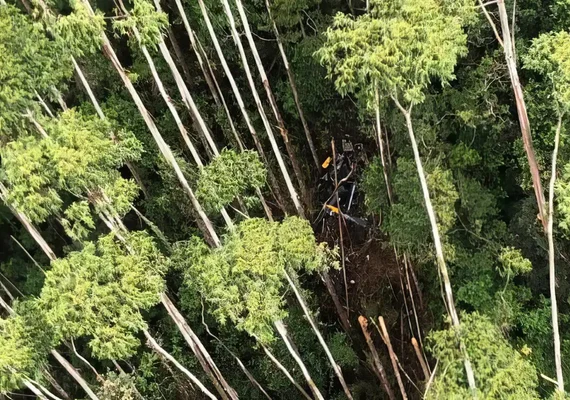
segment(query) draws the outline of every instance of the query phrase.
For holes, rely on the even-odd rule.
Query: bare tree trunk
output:
[[[200,362],[203,368],[209,376],[222,398],[227,399],[228,397],[234,400],[238,399],[237,393],[225,380],[221,373],[205,348],[178,310],[165,293],[161,293],[161,302],[179,329],[188,344]]]
[[[395,400],[395,396],[391,388],[388,380],[386,374],[385,370],[382,364],[369,332],[368,331],[368,321],[364,316],[360,316],[359,321],[364,336],[372,356],[375,368],[375,372],[377,373],[382,385],[390,400]]]
[[[52,261],[56,259],[56,255],[48,244],[39,232],[27,217],[24,213],[22,213],[17,210],[10,204],[7,201],[8,192],[5,186],[0,181],[0,198],[8,207],[21,223],[36,242],[44,252],[48,258]]]
[[[412,337],[411,342],[415,352],[417,358],[420,363],[426,382],[430,379],[430,374],[427,363],[426,363],[421,350],[416,339]]]
[[[399,371],[398,362],[397,357],[393,349],[391,342],[384,320],[381,315],[378,319],[380,327],[381,332],[381,336],[388,349],[389,354],[394,372],[403,400],[407,400],[408,397]]]
[[[331,141],[331,145],[333,157],[333,165],[334,177],[335,191],[336,205],[338,209],[338,220],[339,238],[341,262],[341,266],[343,274],[343,280],[345,293],[346,311],[348,317],[350,310],[349,304],[348,285],[346,271],[346,261],[344,247],[344,242],[342,220],[343,219],[342,212],[340,205],[338,190],[339,186],[337,173],[336,160],[336,155],[335,142],[333,138]]]
[[[305,134],[308,143],[311,151],[311,153],[318,172],[321,167],[309,127],[304,115],[300,101],[293,73],[290,69],[289,64],[279,31],[271,13],[271,6],[269,0],[266,0],[265,3],[269,18],[271,22],[281,56],[285,67],[295,103]]]
[[[71,398],[69,395],[61,386],[49,372],[45,369],[42,372],[42,374],[45,378],[56,390],[64,400],[70,400]]]
[[[310,205],[310,197],[305,184],[305,180],[294,148],[291,142],[282,116],[276,101],[264,67],[263,65],[250,29],[249,22],[241,0],[235,0],[245,34],[264,88],[273,113],[276,120],[288,154],[305,204]],[[228,18],[235,20],[230,8],[228,6]],[[222,0],[224,3],[228,0]]]
[[[252,137],[259,154],[263,162],[267,167],[269,182],[275,193],[275,198],[280,208],[286,213],[285,207],[281,203],[281,197],[279,185],[275,176],[272,171],[271,167],[264,151],[258,136],[246,110],[241,94],[226,60],[212,25],[203,1],[199,0],[199,5],[211,39],[213,43],[227,78],[229,82],[241,112]]]
[[[330,277],[329,273],[326,271],[321,274],[322,279],[326,286],[329,293],[330,294],[340,319],[343,328],[347,334],[350,334],[350,324],[348,316],[346,311],[339,300],[338,295]]]
[[[396,98],[393,98],[397,106],[404,115],[412,147],[426,209],[429,219],[431,227],[439,273],[443,282],[447,308],[452,321],[452,324],[455,329],[460,329],[460,324],[459,317],[455,307],[452,289],[447,268],[444,257],[442,244],[440,236],[435,213],[430,196],[426,178],[414,133],[411,117],[411,106],[409,110],[404,109]],[[476,388],[474,373],[466,350],[462,340],[460,340],[459,344],[464,357],[464,365],[470,389],[474,392]]]
[[[220,104],[220,100],[214,85],[203,60],[202,56],[199,51],[194,33],[190,25],[184,10],[181,0],[174,0],[177,7],[178,11],[181,16],[184,25],[188,36],[190,40],[191,46],[197,58],[200,68],[201,69],[207,84],[216,104],[219,106]],[[160,9],[159,0],[155,0],[155,5],[159,11]]]
[[[375,85],[375,109],[376,125],[376,129],[378,140],[380,152],[381,162],[386,187],[388,198],[390,205],[393,203],[391,187],[389,179],[388,174],[387,168],[385,160],[384,147],[382,137],[382,133],[380,119],[380,104],[379,91],[377,85]]]
[[[87,394],[91,400],[98,400],[98,398],[92,390],[88,384],[82,377],[79,373],[60,353],[55,350],[51,350],[51,353],[56,359],[65,369],[79,384]]]
[[[563,115],[560,114],[556,131],[554,149],[552,155],[551,177],[549,187],[548,214],[547,234],[549,250],[549,277],[550,287],[551,309],[552,322],[554,341],[555,364],[557,377],[558,389],[559,393],[564,393],[564,379],[562,370],[561,351],[561,344],[559,330],[557,301],[556,294],[556,281],[555,258],[555,254],[553,234],[554,206],[554,195],[557,170],[557,160],[560,138],[560,134]]]
[[[285,269],[283,272],[301,307],[305,316],[309,322],[322,347],[325,352],[330,363],[343,389],[347,398],[352,400],[353,398],[343,376],[342,372],[339,366],[336,362],[316,324],[300,292]]]
[[[307,393],[296,381],[285,367],[276,358],[266,347],[262,345],[264,350],[266,354],[271,360],[286,376],[293,384],[302,394],[306,399],[311,400],[313,399],[307,394]]]
[[[33,383],[26,379],[22,381],[26,387],[40,399],[43,400],[48,400],[48,398],[44,395],[40,389],[36,387]]]
[[[264,110],[252,76],[244,49],[241,43],[229,5],[228,0],[221,0],[230,25],[233,39],[239,51],[243,67],[253,96],[267,134],[287,187],[291,198],[295,206],[297,213],[304,218],[304,211],[296,191],[293,185],[280,151],[272,131],[271,125]],[[203,9],[203,14],[208,14],[202,0],[198,0],[201,8]]]
[[[324,400],[324,398],[317,387],[309,373],[309,372],[296,350],[293,347],[291,342],[288,337],[287,331],[282,321],[279,320],[274,322],[274,324],[277,330],[285,343],[287,348],[292,356],[295,360],[300,368],[314,396],[319,400]]]
[[[172,166],[178,179],[204,224],[206,228],[205,235],[209,235],[215,243],[219,244],[220,240],[214,229],[210,220],[204,212],[188,183],[170,148],[166,143],[157,128],[149,113],[124,70],[113,49],[106,35],[102,32],[102,41],[104,53],[106,54],[119,74],[127,90],[133,99],[147,126],[159,148],[163,156]],[[90,15],[93,16],[93,10],[87,0],[81,0],[89,11]]]
[[[510,33],[509,22],[504,0],[497,0],[498,7],[504,45],[503,46],[505,57],[514,94],[521,131],[523,143],[530,169],[533,186],[538,207],[540,220],[545,231],[547,230],[546,214],[545,209],[545,199],[540,176],[540,172],[533,147],[530,124],[523,92],[519,78],[514,53],[514,44]]]
[[[133,25],[132,29],[139,43],[139,45],[146,59],[155,82],[163,99],[166,103],[179,129],[181,134],[191,153],[195,161],[200,168],[203,167],[201,160],[189,137],[187,132],[175,107],[165,89],[161,79],[157,71],[152,58],[146,47],[142,44],[140,34],[137,28]],[[183,84],[182,78],[177,69],[162,37],[159,43],[159,47],[168,65],[176,71],[175,78],[178,85],[180,81]],[[219,155],[216,147],[205,123],[197,109],[191,97],[198,123],[203,131],[203,134],[206,138],[215,155]],[[234,228],[233,222],[223,207],[220,211],[226,224],[230,230]],[[186,90],[186,93],[181,93],[183,97],[191,95]],[[124,8],[124,13],[128,12]]]
[[[143,330],[144,334],[147,339],[148,346],[153,350],[168,360],[172,363],[181,371],[209,398],[213,400],[217,400],[217,398],[204,386],[200,380],[181,364],[169,353],[157,343],[157,342],[150,334],[147,330]]]

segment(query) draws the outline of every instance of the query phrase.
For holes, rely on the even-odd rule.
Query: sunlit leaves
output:
[[[218,210],[232,202],[237,196],[245,194],[247,190],[264,187],[266,180],[266,171],[256,152],[252,151],[237,152],[225,149],[207,165],[201,169],[199,178],[197,184],[197,196],[205,207],[212,210]]]
[[[122,358],[130,356],[140,344],[136,333],[147,326],[140,312],[159,302],[159,295],[164,289],[163,275],[168,267],[168,260],[161,255],[151,238],[144,232],[127,234],[128,245],[118,243],[112,234],[101,238],[97,243],[87,243],[81,251],[70,253],[67,257],[53,261],[51,270],[47,272],[45,283],[40,296],[40,301],[49,321],[62,339],[87,336],[94,355],[100,358]]]
[[[135,0],[132,10],[129,11],[129,15],[122,19],[118,19],[113,22],[114,28],[123,35],[135,26],[138,30],[141,37],[141,44],[151,48],[155,48],[161,39],[163,33],[168,25],[168,17],[165,13],[157,11],[155,7],[151,2],[144,0]]]

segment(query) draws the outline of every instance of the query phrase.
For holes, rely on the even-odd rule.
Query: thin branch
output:
[[[502,47],[504,47],[504,44],[497,29],[496,25],[485,7],[486,4],[496,3],[496,1],[494,1],[490,3],[483,4],[481,0],[478,0],[479,6],[480,6],[492,29],[494,33],[497,40]]]

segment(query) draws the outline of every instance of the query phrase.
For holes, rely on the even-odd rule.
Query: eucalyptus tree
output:
[[[229,81],[234,95],[238,103],[238,105],[258,151],[264,163],[267,167],[270,184],[276,195],[276,199],[281,208],[285,211],[279,200],[279,185],[271,170],[269,163],[258,136],[247,111],[242,97],[233,75],[227,62],[223,51],[221,47],[207,11],[206,7],[203,1],[199,0],[200,9],[209,34],[225,73]],[[291,196],[297,210],[302,210],[297,194],[294,191],[291,181],[287,172],[278,148],[275,154],[285,179]],[[273,138],[272,147],[275,153],[276,145],[274,138],[271,133],[270,140]],[[264,120],[264,126],[267,127]]]
[[[304,200],[306,203],[308,200],[308,195],[304,177],[295,151],[277,103],[266,72],[258,52],[249,24],[246,12],[240,0],[235,0],[242,25],[259,74],[268,100],[273,114],[278,124],[278,128],[284,141],[287,153],[288,154]],[[222,0],[228,18],[234,20],[231,8],[225,6],[226,0]],[[230,23],[231,28],[234,25]]]
[[[549,105],[554,109],[558,120],[556,126],[552,156],[551,171],[548,196],[548,211],[545,215],[547,219],[546,231],[548,242],[551,313],[554,342],[555,362],[558,385],[557,389],[560,393],[564,393],[564,379],[562,369],[561,342],[559,330],[558,311],[556,292],[556,277],[554,239],[553,227],[554,223],[554,201],[557,173],[557,161],[564,116],[570,109],[570,60],[568,50],[570,46],[570,34],[564,31],[544,34],[534,40],[530,49],[524,60],[524,66],[539,73],[544,76],[547,85],[552,88],[551,97],[554,103]],[[504,46],[508,44],[506,40]]]
[[[221,0],[224,10],[228,20],[233,40],[238,49],[240,56],[242,66],[244,71],[259,114],[261,117],[264,127],[281,171],[291,198],[299,215],[304,216],[304,211],[295,188],[292,182],[288,171],[274,136],[271,125],[263,107],[259,94],[255,85],[247,57],[236,27],[236,23],[232,13],[231,9],[227,0]],[[207,12],[204,7],[203,0],[198,0],[205,19],[207,18]],[[302,179],[299,168],[297,177]],[[303,181],[299,180],[299,185],[303,188]],[[303,199],[306,203],[309,200],[305,198]],[[264,85],[268,83],[265,78]]]
[[[272,6],[268,0],[265,0],[266,9],[275,37],[282,60],[285,68],[297,111],[302,124],[311,153],[317,169],[318,171],[321,166],[315,147],[310,129],[302,108],[297,89],[294,76],[290,68],[288,59],[284,47],[280,32],[274,18],[271,10]]]
[[[176,71],[175,80],[180,89],[181,84],[186,88],[162,37],[168,21],[166,14],[155,11],[154,6],[149,2],[139,0],[134,2],[133,9],[129,13],[120,0],[121,11],[128,18],[115,21],[115,27],[124,34],[129,28],[133,33],[147,62],[160,93],[176,123],[179,130],[196,163],[200,167],[204,166],[201,159],[193,145],[178,113],[162,82],[147,46],[154,47],[159,47],[170,68]],[[190,94],[187,89],[181,91],[184,102],[190,109],[193,117],[197,120],[201,133],[217,156],[217,148],[209,131]],[[226,210],[222,207],[220,211],[227,226],[232,230],[233,226],[232,221]]]
[[[451,3],[428,0],[405,0],[395,3],[378,0],[372,1],[369,13],[355,18],[349,15],[337,14],[332,25],[325,34],[327,43],[316,53],[341,94],[358,91],[371,98],[376,90],[390,98],[404,117],[422,190],[425,207],[429,218],[435,249],[438,270],[443,282],[446,306],[453,325],[456,329],[460,328],[459,316],[456,310],[453,294],[443,250],[442,241],[413,127],[412,112],[414,106],[423,102],[425,90],[432,79],[437,79],[444,84],[454,78],[453,72],[458,58],[466,53],[466,37],[461,25],[472,16],[473,8],[466,2],[460,2],[451,7]],[[460,344],[464,354],[464,365],[470,389],[474,392],[477,387],[471,363],[464,346]]]
[[[180,183],[202,221],[204,225],[204,234],[210,237],[215,243],[219,243],[219,238],[213,227],[212,223],[203,210],[195,196],[183,172],[172,151],[160,133],[150,114],[144,105],[139,95],[125,71],[104,31],[99,31],[98,35],[101,39],[103,51],[108,58],[119,75],[125,87],[135,103],[162,155],[173,169]],[[89,3],[85,0],[82,0],[81,4],[85,5],[88,11],[90,18],[94,18],[95,14]]]
[[[293,290],[295,295],[319,340],[348,397],[352,398],[338,366],[334,360],[307,307],[297,283],[297,273],[301,271],[314,272],[329,268],[334,262],[334,256],[326,246],[316,244],[312,229],[306,220],[296,217],[289,217],[280,223],[257,219],[249,219],[240,223],[228,237],[222,247],[211,250],[197,238],[185,243],[178,244],[174,258],[184,267],[186,287],[199,292],[211,306],[211,313],[223,324],[230,320],[238,330],[244,331],[254,337],[265,349],[275,341],[276,330],[301,370],[315,398],[323,398],[301,358],[290,339],[283,321],[288,314],[284,308],[283,291],[288,284]],[[269,357],[275,362],[274,356]]]

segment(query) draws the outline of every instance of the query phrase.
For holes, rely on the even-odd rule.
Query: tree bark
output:
[[[262,146],[256,131],[249,117],[241,94],[226,60],[212,25],[205,6],[202,0],[199,0],[199,5],[210,36],[227,78],[229,82],[241,112],[260,156],[267,168],[270,185],[275,193],[275,200],[284,213],[286,210],[281,201],[281,195],[279,185],[270,165]]]
[[[278,146],[272,131],[272,129],[262,104],[254,82],[244,49],[241,43],[235,24],[228,1],[226,0],[221,0],[229,23],[233,39],[239,51],[243,67],[255,102],[276,158],[283,176],[291,198],[295,206],[297,213],[304,218],[304,211],[290,177]],[[203,8],[203,13],[207,13],[202,0],[198,0],[201,8]]]
[[[382,338],[388,349],[389,354],[394,372],[403,400],[407,400],[408,397],[405,388],[399,371],[398,360],[396,355],[393,349],[391,342],[384,320],[381,315],[378,319]]]
[[[227,399],[228,397],[234,400],[238,399],[237,393],[226,381],[207,351],[181,314],[166,294],[162,292],[161,297],[161,302],[179,329],[188,344],[198,359],[222,398]]]
[[[505,57],[512,86],[515,98],[518,117],[520,125],[522,138],[525,151],[531,174],[532,181],[539,212],[539,217],[545,232],[547,231],[547,219],[545,209],[545,199],[540,176],[540,172],[533,147],[530,124],[523,92],[519,77],[514,54],[514,44],[510,33],[509,22],[504,0],[497,0],[498,7],[504,45],[503,46]]]
[[[278,106],[265,70],[260,57],[250,29],[249,22],[241,0],[235,0],[245,34],[264,88],[273,113],[276,120],[288,154],[299,186],[304,203],[310,207],[310,197],[305,184],[305,180],[294,148],[289,137],[288,131],[286,128],[285,123]],[[230,8],[228,8],[228,18],[235,20]],[[224,2],[228,0],[221,0]]]
[[[371,353],[375,368],[375,370],[382,384],[384,390],[387,394],[390,400],[395,400],[395,396],[391,388],[384,368],[381,362],[378,354],[371,337],[368,331],[368,321],[363,315],[358,318],[360,325],[367,344]]]
[[[343,328],[348,336],[350,333],[350,322],[346,311],[342,305],[338,297],[336,290],[329,274],[326,270],[321,275],[323,281],[332,299],[338,314]]]
[[[307,393],[296,381],[285,367],[276,358],[266,347],[262,345],[264,350],[266,354],[270,359],[285,375],[301,393],[306,399],[311,400],[313,400],[312,399]]]
[[[124,70],[113,49],[105,33],[102,33],[102,43],[104,52],[111,62],[119,74],[127,90],[133,99],[147,126],[159,148],[164,158],[170,163],[174,170],[176,175],[185,191],[203,222],[206,229],[205,235],[209,235],[215,243],[219,244],[220,240],[213,227],[212,223],[203,210],[188,183],[170,148],[164,140],[145,106]],[[93,10],[87,0],[81,1],[85,5],[91,16],[93,16]]]
[[[393,202],[391,187],[389,179],[388,174],[387,168],[385,160],[384,147],[382,138],[382,134],[380,118],[380,102],[378,86],[375,85],[375,107],[376,129],[380,152],[381,162],[387,193],[390,206]]]
[[[271,13],[271,6],[269,0],[265,0],[265,3],[269,18],[271,22],[278,46],[288,78],[294,100],[305,134],[307,141],[309,145],[314,162],[318,171],[320,171],[321,167],[309,127],[304,115],[297,89],[293,73],[290,69],[289,64],[279,31]]]
[[[551,314],[553,331],[554,343],[555,363],[558,387],[559,393],[564,393],[564,380],[562,368],[561,353],[561,343],[559,331],[558,315],[558,311],[556,293],[556,281],[555,258],[555,254],[553,234],[554,206],[554,197],[557,168],[557,159],[559,147],[561,126],[563,115],[560,115],[558,121],[555,137],[554,149],[552,155],[551,176],[549,186],[548,214],[547,233],[549,252],[549,280],[551,304]]]
[[[87,394],[91,400],[98,400],[98,398],[92,390],[88,384],[77,371],[60,353],[55,350],[51,350],[51,353],[56,359],[65,369],[79,384]]]
[[[339,366],[336,362],[316,324],[300,292],[285,269],[283,272],[301,307],[305,316],[309,322],[323,349],[340,383],[347,398],[352,400],[353,398]]]
[[[396,98],[393,98],[397,106],[404,115],[411,143],[426,209],[430,222],[436,255],[438,269],[443,282],[447,308],[452,321],[453,327],[458,330],[460,327],[459,317],[455,307],[452,289],[447,268],[444,257],[442,244],[440,236],[435,213],[430,196],[426,178],[414,133],[411,117],[411,110],[404,109]],[[460,339],[460,345],[464,358],[464,365],[470,389],[474,392],[476,388],[474,373],[467,353],[462,341]]]
[[[181,364],[169,353],[157,343],[157,342],[150,334],[147,330],[144,330],[145,337],[147,338],[147,342],[149,347],[171,362],[191,380],[194,384],[198,386],[201,391],[209,398],[213,400],[217,400],[217,398],[204,386],[200,380]]]
[[[324,398],[317,387],[312,378],[308,370],[297,352],[293,347],[291,342],[288,337],[287,331],[282,321],[280,320],[274,322],[275,327],[285,343],[288,350],[300,368],[314,396],[319,400],[324,400]]]

